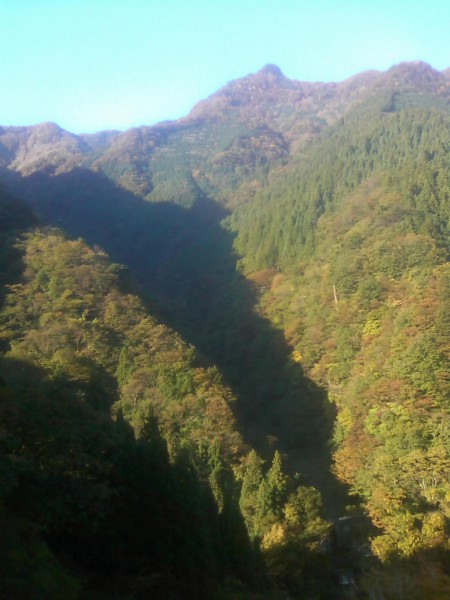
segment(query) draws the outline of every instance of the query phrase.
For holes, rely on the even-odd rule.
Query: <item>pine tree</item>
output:
[[[263,461],[253,449],[247,457],[245,469],[242,481],[242,486],[239,504],[241,512],[245,520],[251,538],[255,538],[258,530],[257,523],[257,499],[258,491],[263,480],[263,473],[262,471]]]

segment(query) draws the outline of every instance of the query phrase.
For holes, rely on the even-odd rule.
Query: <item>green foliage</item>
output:
[[[449,490],[448,486],[449,446],[443,441],[449,418],[448,284],[449,216],[450,190],[447,157],[450,146],[450,123],[447,111],[437,104],[419,109],[413,96],[403,103],[400,90],[388,112],[376,105],[362,106],[312,144],[311,152],[301,156],[249,204],[238,209],[228,221],[238,235],[234,246],[243,255],[241,264],[254,280],[261,273],[270,273],[260,290],[259,310],[283,328],[294,350],[293,356],[316,382],[325,386],[337,409],[334,443],[335,472],[358,493],[379,533],[372,545],[374,553],[386,563],[396,557],[423,557],[423,563],[442,574],[444,582],[448,576]],[[284,532],[274,524],[270,539],[283,540]],[[411,574],[411,586],[417,585],[417,578]],[[435,597],[428,589],[424,597]]]
[[[259,488],[257,500],[258,506],[258,515],[259,519],[263,520],[281,516],[286,498],[287,490],[287,478],[283,472],[280,452],[276,450],[272,464]]]
[[[449,505],[449,395],[450,275],[448,270],[450,209],[448,88],[443,78],[425,65],[400,66],[385,75],[372,74],[337,86],[298,86],[273,70],[230,85],[196,109],[186,121],[90,140],[96,153],[84,156],[86,168],[53,177],[42,174],[12,183],[50,221],[107,248],[114,258],[128,265],[166,321],[176,326],[199,351],[149,314],[138,298],[122,291],[127,275],[109,264],[106,255],[50,231],[31,235],[15,246],[11,232],[25,216],[13,201],[0,199],[2,283],[8,284],[0,324],[8,365],[33,364],[49,397],[44,399],[37,384],[31,389],[36,401],[11,379],[6,383],[25,435],[16,427],[13,413],[1,441],[6,447],[0,470],[7,502],[1,505],[7,540],[18,552],[5,558],[5,571],[18,591],[18,569],[33,571],[22,585],[42,587],[50,598],[61,589],[68,598],[96,578],[100,545],[105,542],[117,553],[106,560],[118,568],[120,594],[154,595],[166,588],[175,594],[210,592],[222,574],[247,580],[259,570],[243,524],[274,582],[301,597],[330,596],[330,560],[322,553],[328,534],[317,491],[286,475],[278,451],[269,468],[241,439],[251,440],[266,458],[269,446],[284,448],[289,473],[302,463],[324,489],[329,508],[337,510],[330,479],[316,467],[325,463],[330,423],[336,413],[333,447],[336,474],[356,492],[378,531],[371,548],[384,565],[363,571],[357,584],[369,598],[441,598],[448,583]],[[164,540],[159,560],[137,567],[152,543],[139,532],[143,526]],[[10,520],[18,496],[37,496],[36,508],[18,504],[19,521]],[[85,426],[77,410],[88,410],[98,438]],[[248,586],[238,583],[222,587],[251,597]],[[21,534],[35,516],[38,525],[27,542]],[[69,487],[75,506],[57,488],[61,482]],[[127,553],[116,540],[122,537],[137,551]],[[227,220],[221,206],[236,209]],[[86,560],[79,558],[94,539]],[[182,588],[169,581],[173,571]],[[62,423],[67,436],[52,427]]]
[[[39,591],[46,598],[79,597],[79,591],[99,586],[106,595],[116,586],[118,598],[144,594],[183,594],[188,587],[193,598],[215,588],[222,572],[248,579],[252,570],[252,554],[234,498],[236,486],[229,465],[243,449],[229,405],[234,401],[230,391],[204,369],[195,365],[195,352],[172,331],[149,316],[137,297],[121,292],[118,268],[110,264],[104,252],[90,250],[81,240],[69,241],[56,231],[36,231],[24,237],[17,247],[23,255],[24,270],[20,280],[10,287],[0,319],[3,339],[11,346],[2,366],[1,426],[2,458],[0,465],[2,518],[5,534],[2,550],[3,582],[12,597],[28,598]],[[223,559],[228,552],[242,557],[242,565]],[[202,456],[204,447],[210,447],[209,458]],[[106,576],[105,567],[115,575]],[[122,417],[133,424],[134,432]]]
[[[303,591],[310,585],[317,590],[319,586],[314,564],[321,564],[321,569],[327,569],[329,565],[326,558],[321,562],[319,554],[321,549],[328,541],[331,525],[322,517],[322,504],[320,494],[315,488],[298,485],[298,476],[292,479],[284,472],[281,455],[276,450],[270,467],[264,474],[263,463],[255,451],[251,451],[244,461],[241,470],[242,485],[240,500],[240,507],[252,539],[260,541],[263,559],[269,573],[279,585],[298,592]]]
[[[239,504],[240,508],[248,527],[251,538],[255,538],[258,534],[259,530],[258,523],[258,514],[257,499],[259,490],[263,480],[263,469],[262,471],[263,461],[253,449],[246,458],[242,478],[242,484]]]
[[[266,315],[275,315],[292,338],[303,366],[318,381],[328,386],[329,393],[338,410],[334,441],[336,473],[364,499],[365,508],[380,531],[372,545],[374,553],[386,562],[401,555],[412,560],[422,553],[447,549],[449,520],[448,491],[449,447],[443,440],[449,419],[449,360],[447,328],[448,300],[448,267],[446,247],[446,193],[443,188],[436,194],[432,229],[411,206],[411,196],[402,191],[403,173],[408,173],[410,187],[424,172],[419,167],[415,173],[398,169],[395,176],[375,178],[361,185],[356,192],[343,198],[339,207],[324,213],[315,230],[317,248],[298,274],[293,270],[277,275],[277,285],[267,286],[260,300]],[[445,560],[431,554],[425,559],[430,569],[438,569],[446,579]],[[423,207],[423,215],[432,209]]]
[[[444,157],[450,146],[450,119],[446,113],[418,108],[388,114],[364,106],[316,140],[308,154],[293,162],[288,171],[255,197],[254,202],[238,210],[232,218],[231,226],[239,232],[235,247],[243,256],[247,271],[276,266],[288,267],[294,261],[311,255],[315,247],[315,227],[319,218],[324,212],[333,210],[348,193],[354,191],[363,180],[375,173],[388,172],[397,178],[399,171],[405,173],[400,179],[411,187],[408,203],[412,201],[417,211],[413,218],[416,226],[425,227],[428,217],[442,236],[447,236],[448,210],[448,184]],[[404,260],[415,260],[405,252]],[[352,241],[357,244],[358,237]],[[398,269],[402,268],[401,260]]]

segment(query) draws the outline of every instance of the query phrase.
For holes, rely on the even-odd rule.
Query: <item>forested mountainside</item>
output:
[[[54,174],[67,173],[76,167],[87,168],[105,175],[126,189],[151,201],[170,201],[189,207],[206,196],[226,205],[251,197],[255,189],[265,182],[271,170],[286,163],[296,148],[306,144],[326,126],[345,114],[351,105],[363,97],[369,83],[380,75],[370,71],[342,84],[302,83],[289,80],[276,66],[268,65],[257,73],[230,83],[208,99],[199,103],[185,119],[149,127],[135,128],[125,132],[113,132],[76,136],[51,123],[30,127],[5,127],[0,130],[0,165],[25,175],[41,171]]]
[[[334,590],[330,560],[318,551],[328,538],[330,525],[321,515],[320,493],[286,472],[279,451],[274,452],[268,465],[241,437],[232,408],[236,401],[215,366],[206,366],[203,359],[173,331],[149,315],[141,301],[127,290],[127,277],[122,268],[110,263],[104,251],[90,249],[80,240],[68,240],[58,230],[33,228],[27,234],[5,228],[1,241],[1,270],[6,289],[0,319],[0,331],[4,353],[0,361],[1,467],[0,517],[2,526],[0,590],[10,598],[160,598],[263,597],[257,590],[275,588]],[[9,225],[24,225],[30,211],[16,202],[9,216]],[[9,198],[0,197],[1,214],[8,212]],[[277,598],[275,590],[263,596]],[[281,535],[285,544],[277,547]]]
[[[18,594],[19,572],[31,561],[38,565],[20,592],[26,599],[35,585],[54,597],[143,597],[151,591],[182,598],[189,587],[200,597],[263,597],[260,589],[285,590],[297,598],[447,599],[450,588],[449,365],[450,79],[424,63],[405,63],[384,73],[367,72],[339,84],[293,82],[272,65],[229,85],[196,106],[184,120],[127,131],[74,136],[52,124],[0,130],[1,179],[9,191],[2,195],[2,312],[5,466],[5,490],[1,506],[9,537],[4,546],[6,583]],[[158,535],[148,537],[139,525],[141,510],[157,527]],[[114,582],[104,576],[109,564],[119,565]],[[43,501],[34,508],[26,501],[30,490]],[[340,531],[346,522],[355,528],[350,540]],[[59,417],[67,423],[67,438],[60,439]],[[76,491],[71,501],[59,482]],[[162,552],[154,550],[161,535],[166,543]],[[136,554],[129,553],[127,538],[136,542]],[[319,488],[329,522],[323,520]],[[190,502],[179,501],[190,487]],[[33,536],[24,539],[34,518]],[[173,506],[178,519],[167,518]]]

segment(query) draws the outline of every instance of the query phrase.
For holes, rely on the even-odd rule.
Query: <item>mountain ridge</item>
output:
[[[355,105],[366,99],[370,91],[387,84],[419,85],[427,91],[435,91],[448,96],[449,86],[445,70],[441,73],[425,63],[411,62],[397,65],[386,71],[365,71],[337,83],[305,82],[288,79],[276,65],[266,65],[257,72],[230,82],[207,98],[198,102],[188,115],[177,120],[164,122],[150,126],[145,125],[124,131],[109,131],[76,135],[64,130],[55,124],[47,123],[30,126],[0,127],[0,166],[28,175],[38,170],[46,169],[57,174],[79,166],[108,171],[119,152],[130,153],[129,163],[139,176],[148,166],[136,166],[139,160],[136,155],[150,153],[173,134],[184,130],[187,136],[191,130],[194,136],[199,129],[212,123],[235,121],[237,129],[234,139],[240,139],[238,123],[247,137],[255,130],[256,139],[251,142],[252,149],[257,142],[259,128],[267,129],[270,139],[266,142],[261,138],[262,148],[276,147],[280,156],[294,153],[325,127],[336,121]],[[217,153],[221,149],[212,147],[212,151]],[[146,192],[152,187],[147,183]]]

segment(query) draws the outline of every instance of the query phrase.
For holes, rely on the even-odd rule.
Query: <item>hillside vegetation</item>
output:
[[[448,163],[450,144],[450,114],[439,104],[423,107],[397,91],[390,101],[364,106],[333,128],[302,160],[253,202],[233,215],[232,223],[239,233],[235,246],[243,256],[243,265],[261,285],[260,311],[284,329],[300,364],[317,383],[325,386],[338,411],[333,439],[335,471],[359,495],[379,533],[371,545],[374,552],[385,563],[409,556],[418,569],[401,592],[382,591],[395,597],[428,597],[428,568],[440,582],[429,597],[444,597],[449,587],[448,573],[449,477],[449,352],[447,324],[449,312],[449,239],[450,183]]]
[[[294,597],[399,600],[445,600],[450,588],[450,346],[450,167],[450,79],[422,62],[398,65],[385,73],[368,72],[336,85],[291,82],[273,65],[229,85],[197,105],[186,119],[149,128],[74,137],[51,123],[33,128],[3,128],[0,134],[2,169],[1,235],[3,428],[6,454],[1,509],[9,540],[3,547],[9,589],[27,599],[36,584],[50,597],[144,597],[149,593],[182,598],[187,589],[202,597],[263,597],[287,592]],[[351,541],[341,539],[339,516],[358,524]],[[29,560],[37,567],[19,590],[19,577]],[[35,228],[35,216],[10,194],[22,198],[46,227]],[[118,566],[112,581],[105,576],[112,564]],[[37,497],[35,508],[25,498]]]
[[[307,581],[314,587],[322,587],[317,566],[305,572],[305,565],[323,564],[316,550],[328,534],[329,524],[322,518],[319,493],[285,474],[279,452],[269,466],[242,441],[233,412],[234,398],[215,366],[203,367],[194,350],[174,332],[149,315],[141,301],[127,291],[127,277],[121,268],[111,264],[103,251],[89,249],[84,242],[68,240],[57,230],[33,230],[17,241],[15,231],[6,232],[2,247],[16,254],[21,270],[4,260],[2,266],[8,289],[0,316],[0,332],[7,351],[1,359],[1,425],[2,454],[0,514],[4,534],[0,548],[2,563],[0,590],[13,598],[144,598],[149,596],[208,598],[219,594],[226,577],[237,582],[249,594],[263,587],[289,586],[301,590]],[[296,571],[292,574],[285,564],[286,546],[296,549]]]

